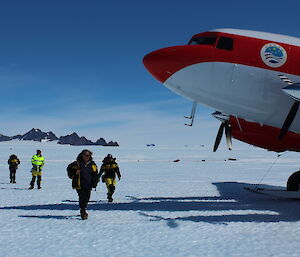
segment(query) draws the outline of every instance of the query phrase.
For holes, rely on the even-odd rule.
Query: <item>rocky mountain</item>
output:
[[[39,129],[32,128],[29,132],[28,132],[23,135],[20,139],[21,140],[25,140],[40,141],[38,142],[45,141],[51,141],[58,140],[58,137],[52,132],[43,132]]]
[[[11,139],[11,137],[0,134],[0,142],[6,141],[10,141]]]
[[[109,144],[108,142],[106,146],[118,146],[120,145],[116,142],[110,141]]]
[[[70,135],[60,137],[58,143],[59,144],[79,145],[93,145],[95,144],[91,141],[82,136],[83,137],[79,137],[75,132]]]
[[[22,136],[23,135],[18,135],[10,137],[11,139],[12,140],[17,139],[21,140]]]
[[[75,132],[69,135],[63,136],[62,135],[59,139],[53,132],[44,132],[39,129],[34,128],[29,131],[23,135],[19,135],[13,136],[11,137],[0,134],[0,142],[4,141],[8,141],[16,139],[23,140],[29,140],[42,142],[49,141],[53,141],[58,140],[58,144],[79,145],[90,145],[109,146],[118,146],[120,145],[116,142],[110,141],[108,144],[103,138],[99,138],[96,142],[93,142],[84,137],[85,136],[79,137]]]
[[[39,141],[39,142],[44,141],[50,141],[59,140],[53,132],[44,132],[39,129],[36,129],[34,128],[32,129],[23,135],[19,135],[11,136],[11,137],[0,134],[0,142],[4,141],[8,141],[16,139],[22,140],[26,140]]]
[[[93,144],[97,145],[106,146],[107,144],[107,142],[102,138],[99,139]]]
[[[118,146],[120,145],[116,142],[111,141],[108,143],[102,138],[99,139],[95,142],[91,142],[93,141],[87,139],[84,137],[79,137],[75,132],[70,135],[60,137],[58,143],[59,144],[79,145],[90,145],[109,146]]]

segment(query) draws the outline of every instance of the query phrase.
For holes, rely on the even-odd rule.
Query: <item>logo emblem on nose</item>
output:
[[[261,57],[263,61],[267,66],[275,68],[281,67],[286,62],[287,58],[287,54],[284,48],[277,44],[273,43],[269,43],[265,45],[264,45],[261,50]]]

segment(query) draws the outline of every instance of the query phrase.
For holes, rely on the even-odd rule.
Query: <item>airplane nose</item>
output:
[[[173,74],[177,71],[187,66],[192,64],[196,61],[191,54],[190,49],[188,49],[192,46],[176,46],[170,47],[154,51],[146,55],[143,60],[144,65],[149,72],[159,81],[163,83]]]

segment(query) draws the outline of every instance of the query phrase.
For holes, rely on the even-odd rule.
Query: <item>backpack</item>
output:
[[[75,174],[76,171],[78,167],[78,163],[79,162],[75,161],[71,163],[67,166],[67,174],[70,179],[72,179]]]

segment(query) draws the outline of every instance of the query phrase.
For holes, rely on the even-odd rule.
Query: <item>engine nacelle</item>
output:
[[[250,122],[243,119],[230,116],[229,123],[231,125],[231,129],[232,137],[241,141],[260,147],[264,148],[271,151],[279,152],[288,151],[286,150],[295,151],[300,151],[300,134],[288,131],[286,135],[280,141],[278,138],[281,129],[253,122]]]

